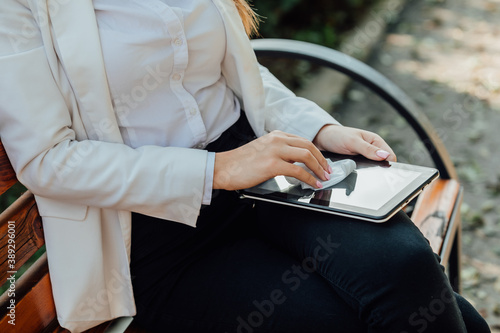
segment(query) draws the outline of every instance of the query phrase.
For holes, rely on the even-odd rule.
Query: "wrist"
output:
[[[318,149],[323,151],[326,150],[325,143],[329,140],[329,136],[331,139],[331,135],[329,133],[333,130],[335,130],[335,127],[340,125],[334,124],[327,124],[322,127],[318,132],[314,138],[312,142]]]
[[[215,190],[222,189],[226,189],[229,182],[229,176],[228,172],[224,168],[225,163],[228,152],[220,152],[215,154],[214,168],[213,179],[213,189]]]

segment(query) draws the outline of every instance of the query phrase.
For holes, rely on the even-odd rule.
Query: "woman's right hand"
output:
[[[329,179],[330,169],[326,160],[314,144],[310,141],[301,137],[279,131],[274,131],[236,149],[216,154],[215,161],[213,187],[215,189],[235,190],[248,188],[279,175],[294,177],[316,188],[321,188],[321,183],[317,179],[300,167],[292,163],[297,162],[302,162],[316,174],[318,178],[324,181]]]

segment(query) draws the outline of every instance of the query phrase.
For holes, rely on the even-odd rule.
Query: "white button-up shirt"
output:
[[[118,119],[121,133],[126,144],[134,148],[146,145],[169,146],[202,149],[209,143],[215,140],[239,118],[240,105],[221,74],[221,65],[226,47],[225,32],[220,14],[211,0],[93,0],[94,4],[108,79],[114,106]],[[208,153],[203,203],[210,204],[215,153]]]

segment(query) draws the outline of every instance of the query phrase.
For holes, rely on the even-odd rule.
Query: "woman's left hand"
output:
[[[349,127],[345,127],[337,125],[326,125],[317,134],[313,142],[320,150],[324,150],[340,154],[351,155],[360,154],[370,159],[380,161],[385,160],[392,161],[396,161],[396,155],[385,141],[377,134],[367,131]]]

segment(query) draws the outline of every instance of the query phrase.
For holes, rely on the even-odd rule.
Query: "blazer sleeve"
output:
[[[146,146],[134,150],[124,144],[78,139],[73,126],[75,112],[70,112],[67,100],[60,90],[50,68],[39,31],[33,30],[27,31],[27,26],[35,26],[32,13],[26,5],[14,0],[3,0],[0,9],[0,136],[20,182],[37,195],[62,202],[137,212],[195,226],[202,200],[204,187],[207,152],[202,150],[170,147]]]
[[[263,82],[265,98],[265,110],[266,114],[265,129],[268,132],[275,130],[280,130],[303,137],[312,141],[322,127],[328,124],[332,124],[341,125],[338,121],[312,101],[297,96],[280,82],[268,69],[259,64],[259,69]]]

